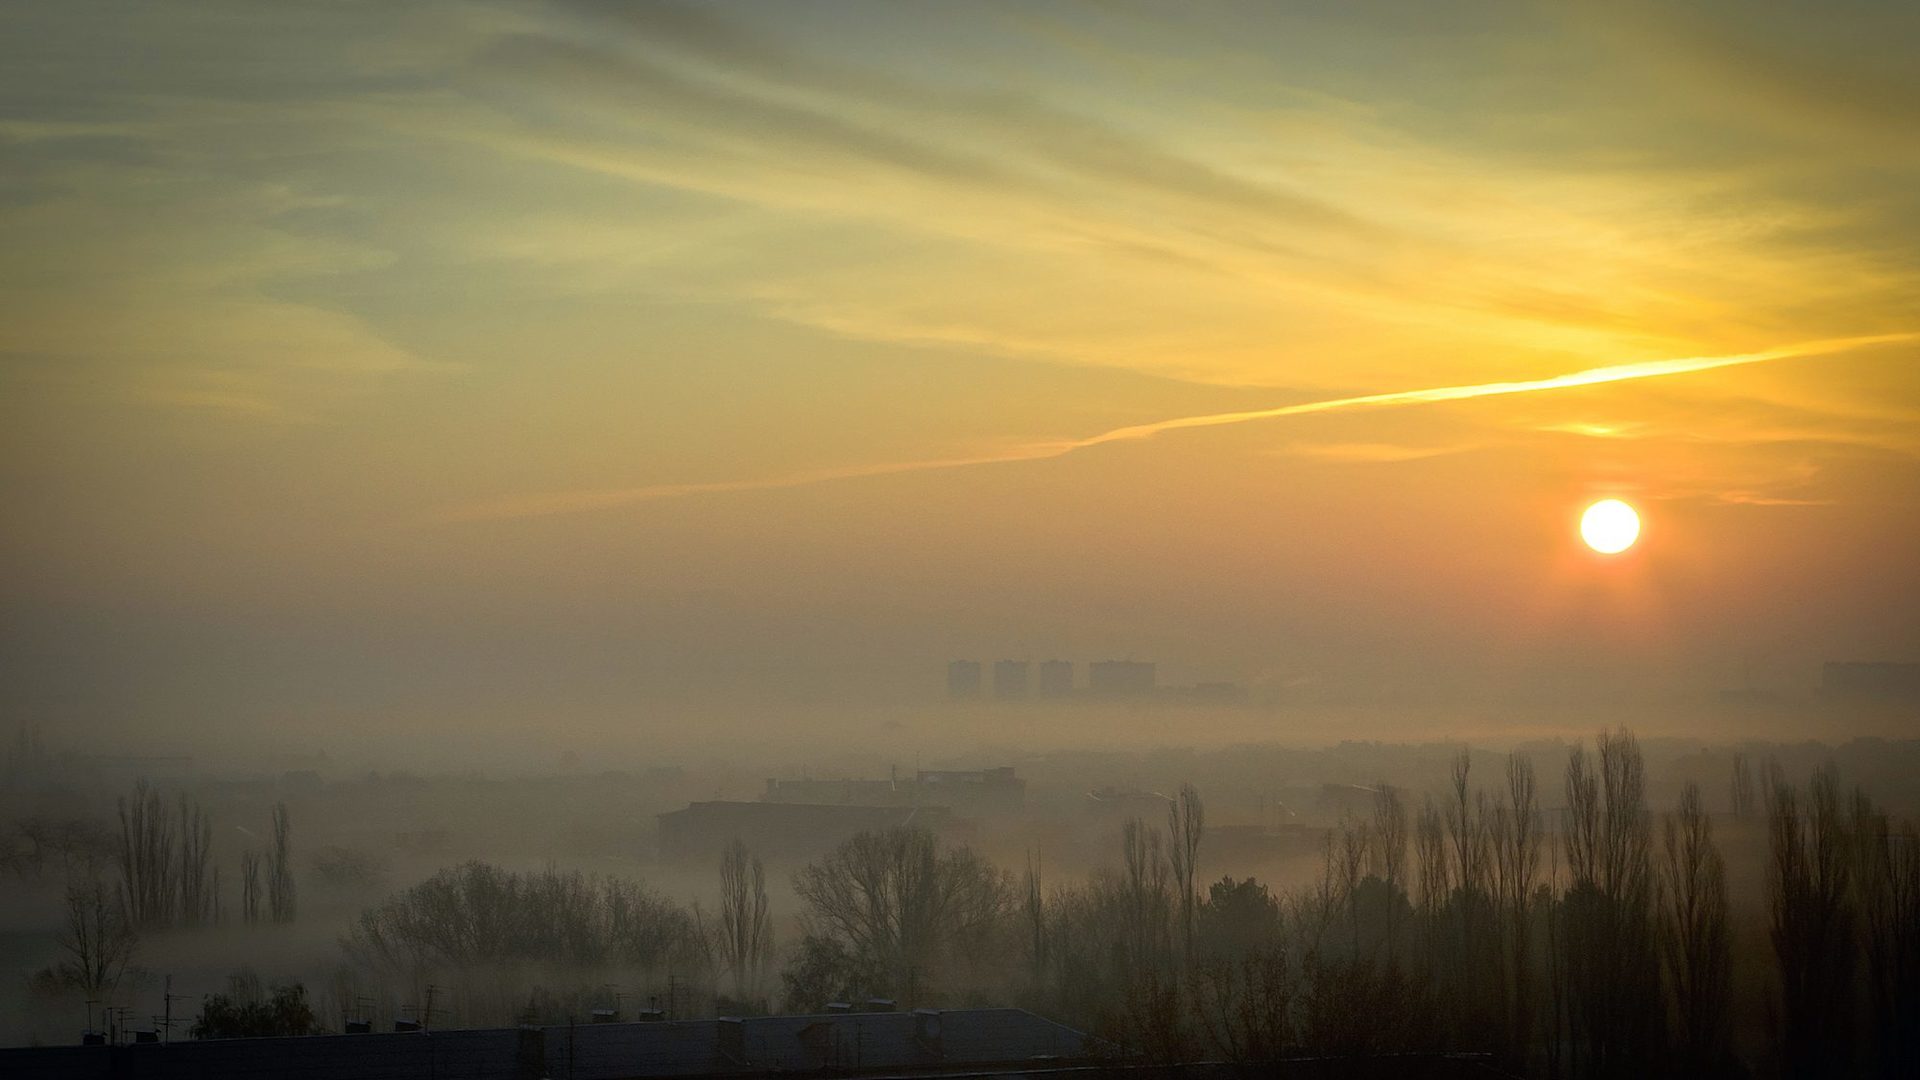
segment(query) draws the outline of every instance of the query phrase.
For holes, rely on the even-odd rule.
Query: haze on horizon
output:
[[[1228,680],[1334,699],[1422,703],[1670,701],[1742,684],[1802,692],[1826,659],[1920,660],[1920,114],[1919,9],[1890,3],[1200,5],[806,3],[700,4],[123,5],[20,0],[0,15],[0,634],[9,719],[162,740],[314,723],[498,731],[531,718],[579,730],[690,701],[883,709],[936,696],[947,658],[1153,658],[1172,681]],[[1603,559],[1579,545],[1580,510],[1606,496],[1638,506],[1645,530],[1630,552]]]

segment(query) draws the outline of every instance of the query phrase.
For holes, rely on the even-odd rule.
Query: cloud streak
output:
[[[1323,399],[1262,409],[1194,415],[1119,427],[1077,439],[1037,441],[986,454],[839,467],[742,480],[647,485],[623,488],[574,490],[524,495],[445,508],[429,516],[429,522],[448,523],[540,517],[590,512],[646,502],[694,496],[797,488],[835,481],[1053,459],[1108,444],[1144,440],[1175,431],[1226,426],[1332,412],[1440,404],[1491,397],[1575,389],[1589,386],[1681,375],[1773,361],[1846,353],[1874,347],[1920,340],[1920,332],[1903,332],[1802,342],[1749,353],[1657,360],[1592,368],[1544,378],[1459,385]]]

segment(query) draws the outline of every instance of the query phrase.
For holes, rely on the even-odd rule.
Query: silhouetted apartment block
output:
[[[1823,697],[1839,700],[1872,701],[1920,701],[1920,663],[1870,662],[1828,662],[1823,666],[1821,692]]]
[[[1000,660],[993,665],[993,690],[995,698],[1008,699],[1022,698],[1028,695],[1030,665],[1028,661]]]
[[[1126,660],[1097,661],[1089,665],[1089,688],[1092,693],[1104,696],[1126,696],[1151,694],[1156,688],[1156,669],[1154,663]]]
[[[949,696],[956,698],[971,698],[980,696],[982,686],[982,666],[980,662],[969,660],[956,660],[948,663],[947,684]]]
[[[1038,690],[1042,696],[1069,696],[1074,690],[1074,666],[1072,662],[1060,660],[1050,660],[1040,663],[1038,670]]]

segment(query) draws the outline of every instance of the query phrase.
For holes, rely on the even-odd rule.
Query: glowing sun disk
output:
[[[1604,499],[1589,506],[1581,518],[1580,531],[1583,539],[1593,550],[1602,554],[1618,554],[1635,544],[1640,531],[1640,520],[1635,510],[1626,503],[1617,499]]]

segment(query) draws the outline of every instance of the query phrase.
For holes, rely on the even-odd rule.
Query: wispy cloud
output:
[[[1077,439],[1028,442],[996,453],[842,467],[731,481],[647,485],[627,488],[573,490],[527,495],[446,508],[430,516],[431,521],[448,522],[537,517],[608,509],[645,502],[699,495],[795,488],[834,481],[1052,459],[1111,443],[1145,440],[1174,431],[1217,427],[1331,412],[1437,404],[1499,396],[1553,391],[1693,373],[1773,361],[1838,354],[1879,346],[1920,340],[1920,331],[1802,342],[1750,353],[1657,360],[1594,368],[1538,379],[1481,383],[1322,399],[1261,409],[1193,415],[1115,428]]]

